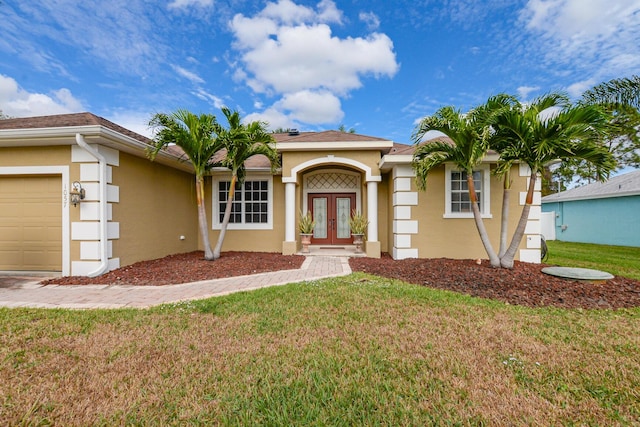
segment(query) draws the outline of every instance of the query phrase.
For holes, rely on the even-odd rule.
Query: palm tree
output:
[[[218,124],[216,127],[217,141],[225,151],[223,157],[214,163],[214,166],[221,166],[229,169],[231,173],[231,179],[225,211],[218,240],[213,253],[214,259],[219,258],[229,222],[235,193],[236,183],[243,184],[246,173],[245,161],[256,155],[264,155],[269,161],[273,172],[279,165],[279,156],[275,147],[275,139],[266,129],[268,124],[258,121],[254,121],[247,124],[242,123],[239,113],[223,106],[222,111],[228,122],[229,127],[225,128]]]
[[[598,179],[606,178],[615,165],[614,157],[600,143],[607,129],[607,115],[596,105],[571,105],[567,96],[559,93],[552,93],[543,96],[526,105],[517,105],[511,108],[501,110],[491,118],[492,126],[501,137],[498,149],[500,153],[500,162],[496,171],[499,175],[510,169],[513,162],[520,161],[526,163],[530,169],[530,176],[527,194],[521,216],[508,248],[500,259],[501,267],[513,268],[514,258],[523,236],[533,199],[535,185],[538,173],[549,163],[556,160],[580,159],[585,161],[594,167]]]
[[[584,93],[582,97],[583,102],[594,104],[618,104],[632,106],[640,110],[640,76],[635,75],[629,78],[625,78],[615,79],[605,82],[599,84]]]
[[[608,140],[602,141],[613,154],[618,162],[618,170],[627,167],[640,167],[640,135],[638,131],[640,124],[640,76],[633,76],[629,78],[616,79],[598,84],[583,94],[579,102],[583,104],[595,104],[604,108],[611,117],[609,123],[610,128]],[[582,180],[589,181],[593,179],[591,168],[581,162],[575,161],[561,167],[554,174],[570,180],[576,175]]]
[[[214,254],[210,245],[207,219],[204,201],[204,174],[211,169],[213,156],[221,149],[221,143],[215,137],[217,125],[216,116],[209,114],[202,114],[198,116],[186,110],[180,109],[170,114],[161,113],[155,114],[149,122],[149,126],[157,130],[152,145],[147,152],[148,157],[153,161],[159,152],[169,145],[174,144],[182,149],[195,169],[196,190],[199,226],[201,237],[204,245],[205,259],[214,260]]]
[[[508,143],[509,137],[502,134],[499,129],[490,126],[494,116],[505,109],[513,108],[520,105],[516,97],[508,94],[499,94],[488,99],[486,103],[476,108],[475,113],[478,116],[479,122],[489,127],[491,138],[489,141],[490,149],[499,152],[504,145]],[[506,165],[498,175],[502,177],[503,181],[503,194],[501,214],[500,242],[499,246],[498,257],[502,258],[507,249],[508,231],[509,203],[510,205],[512,179],[510,175],[511,165]]]
[[[439,109],[434,115],[423,118],[412,135],[412,142],[418,146],[413,157],[413,167],[416,173],[417,182],[420,189],[426,189],[427,176],[430,171],[446,162],[452,162],[461,171],[466,172],[466,179],[471,207],[477,229],[492,266],[500,268],[500,261],[491,244],[479,210],[473,176],[473,170],[479,165],[489,149],[489,142],[491,135],[490,129],[484,122],[487,111],[483,108],[477,108],[468,113],[464,114],[450,106]],[[438,139],[422,144],[425,134],[430,131],[438,131],[444,133],[451,141]]]

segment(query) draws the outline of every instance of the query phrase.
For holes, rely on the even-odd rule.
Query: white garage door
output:
[[[0,176],[0,270],[62,271],[62,233],[61,176],[39,176]]]

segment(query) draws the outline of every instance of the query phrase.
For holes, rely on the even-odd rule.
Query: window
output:
[[[257,178],[249,177],[241,184],[236,182],[233,204],[228,229],[272,229],[272,177]],[[214,177],[213,183],[214,201],[214,208],[213,229],[219,229],[223,220],[230,188],[230,181]]]
[[[473,217],[468,189],[467,176],[466,172],[458,170],[452,165],[445,165],[445,171],[446,177],[445,184],[446,188],[445,195],[445,218],[462,218]],[[482,165],[473,171],[473,179],[476,192],[476,196],[482,217],[487,218],[491,218],[490,209],[490,171],[488,165]]]

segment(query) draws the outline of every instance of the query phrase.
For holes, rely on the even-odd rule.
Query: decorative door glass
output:
[[[355,201],[356,197],[355,193],[326,193],[324,194],[310,194],[307,205],[311,212],[316,223],[312,240],[312,244],[329,245],[350,244],[352,241],[350,231],[349,223],[351,211],[355,206]]]
[[[313,198],[313,212],[315,223],[314,233],[313,237],[317,239],[325,239],[328,237],[327,208],[327,203],[328,199],[323,197],[324,198]]]
[[[351,234],[350,229],[349,223],[351,210],[351,199],[347,197],[336,197],[337,234],[337,238],[349,238]]]

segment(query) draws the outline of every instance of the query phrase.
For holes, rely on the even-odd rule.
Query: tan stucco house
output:
[[[60,271],[62,275],[95,275],[142,260],[201,249],[198,232],[193,170],[175,149],[160,154],[154,163],[145,158],[148,139],[89,112],[51,116],[0,120],[0,271],[33,270]],[[300,212],[312,212],[317,222],[312,243],[324,247],[351,245],[347,219],[353,210],[364,213],[370,221],[365,246],[366,256],[377,257],[386,251],[394,258],[486,258],[461,185],[464,177],[449,164],[430,174],[427,191],[417,191],[411,164],[413,147],[379,138],[336,131],[274,133],[283,167],[273,175],[265,158],[255,157],[247,163],[247,178],[236,195],[234,213],[222,250],[262,251],[292,254],[301,251],[297,227]],[[489,155],[476,173],[482,213],[491,238],[498,237],[503,183],[489,173],[497,160]],[[207,212],[212,243],[216,242],[230,177],[227,170],[214,170],[206,179]],[[520,261],[540,262],[540,195],[538,190],[518,257]],[[514,230],[524,199],[529,170],[522,165],[513,167],[513,192],[510,221],[510,230]],[[83,188],[85,198],[74,205],[70,195]]]

